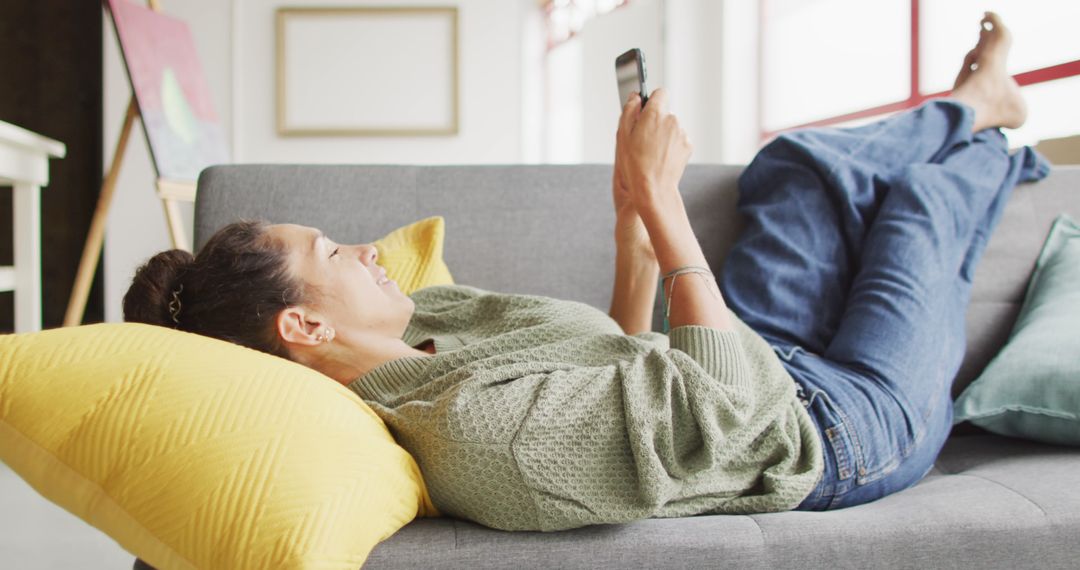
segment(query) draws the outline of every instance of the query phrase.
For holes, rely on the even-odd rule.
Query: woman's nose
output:
[[[373,244],[363,244],[358,246],[361,262],[366,265],[374,264],[377,260],[378,256],[377,250]]]

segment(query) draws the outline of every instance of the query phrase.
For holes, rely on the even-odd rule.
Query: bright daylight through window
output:
[[[1018,78],[1030,108],[1028,124],[1008,134],[1013,145],[1032,144],[1042,139],[1080,134],[1080,116],[1074,103],[1080,99],[1080,44],[1073,29],[1080,18],[1080,3],[1073,0],[952,0],[945,2],[910,0],[761,0],[761,101],[760,130],[764,139],[784,129],[811,124],[855,124],[916,105],[928,96],[949,91],[958,70],[956,66],[977,36],[978,28],[974,24],[985,10],[997,11],[1012,30],[1016,40],[1009,61],[1009,72]]]

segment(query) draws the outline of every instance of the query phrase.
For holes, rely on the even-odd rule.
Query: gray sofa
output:
[[[660,567],[803,568],[864,567],[1077,568],[1080,563],[1080,449],[1053,446],[990,435],[970,426],[957,428],[929,477],[913,488],[864,506],[824,513],[796,512],[747,516],[711,516],[652,520],[554,533],[507,533],[448,518],[416,520],[377,547],[366,565],[371,568],[655,568]],[[403,224],[434,214],[446,217],[445,258],[457,282],[499,291],[539,294],[583,301],[606,310],[611,293],[614,259],[609,165],[415,166],[239,165],[209,168],[199,179],[195,237],[197,247],[225,223],[243,216],[317,226],[344,243],[369,241]],[[1080,219],[1080,168],[1060,168],[1042,182],[1017,188],[978,272],[967,324],[970,348],[954,388],[957,392],[975,377],[1006,340],[1038,252],[1055,216],[1064,211]],[[712,267],[718,270],[741,225],[734,208],[739,166],[690,165],[681,185],[689,213]]]

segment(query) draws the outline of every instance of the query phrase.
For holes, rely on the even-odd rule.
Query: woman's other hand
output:
[[[632,200],[627,186],[624,180],[624,171],[621,164],[624,152],[622,148],[624,139],[623,131],[635,122],[641,111],[640,96],[635,92],[624,104],[616,138],[616,146],[612,185],[613,199],[616,215],[615,240],[619,249],[648,260],[655,261],[655,254],[649,236]]]
[[[640,97],[634,96],[624,106],[617,135],[616,154],[616,177],[622,184],[627,196],[641,215],[647,215],[675,207],[682,209],[681,198],[678,193],[678,185],[692,152],[692,145],[677,119],[668,109],[668,98],[665,88],[656,89],[643,109],[640,104]]]

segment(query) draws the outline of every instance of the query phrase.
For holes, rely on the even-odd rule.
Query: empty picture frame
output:
[[[457,135],[459,126],[458,13],[457,7],[356,7],[306,8],[279,8],[276,12],[277,105],[277,132],[283,136],[436,136]]]

